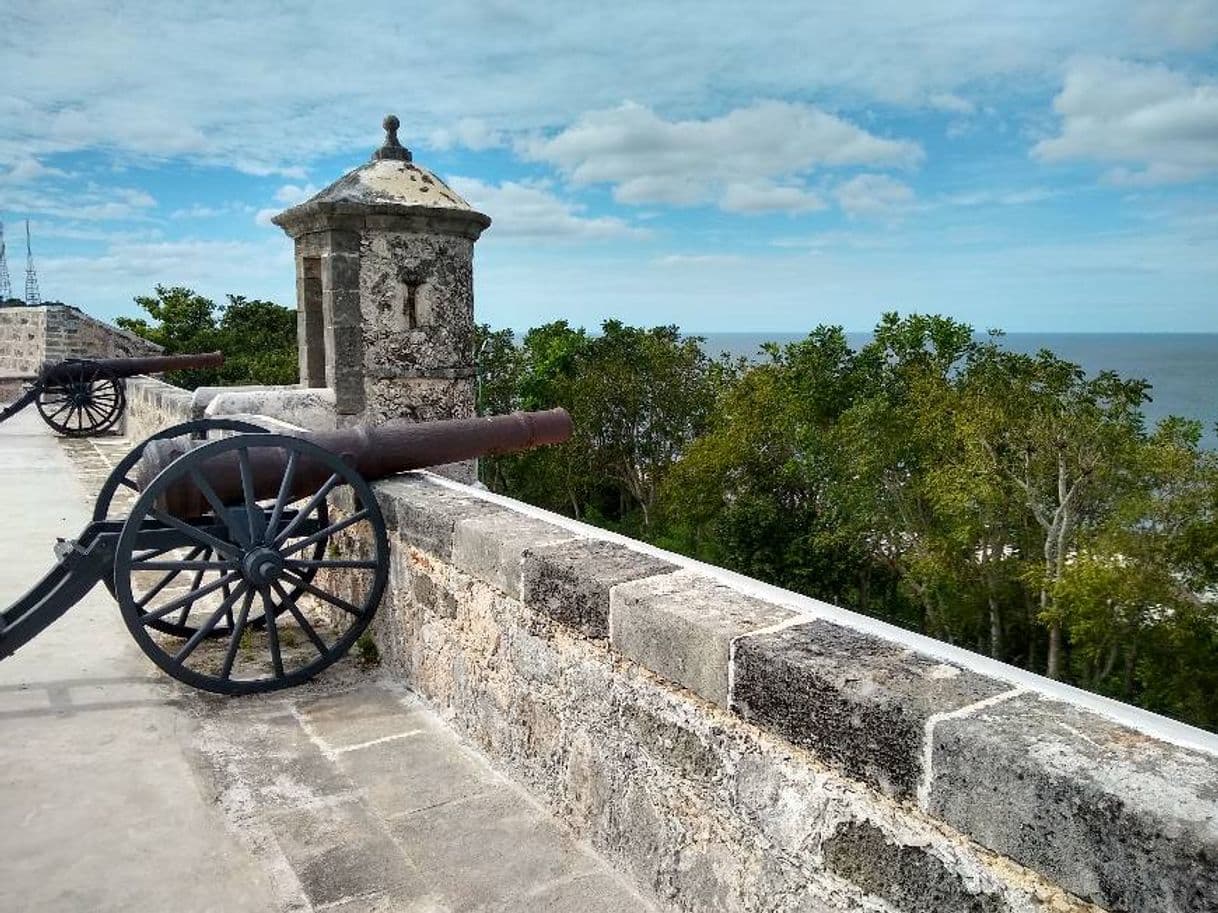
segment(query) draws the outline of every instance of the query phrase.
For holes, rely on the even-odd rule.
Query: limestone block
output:
[[[487,501],[452,490],[431,481],[424,474],[404,473],[376,483],[374,487],[389,526],[397,529],[404,543],[445,559],[452,558],[457,524],[462,520],[483,518],[507,511]]]
[[[826,866],[830,871],[860,886],[869,893],[882,898],[900,911],[925,911],[929,913],[1009,913],[1011,906],[999,896],[977,890],[924,848],[897,845],[871,823],[848,822],[825,841],[823,849]]]
[[[206,417],[242,414],[265,415],[293,425],[311,430],[333,430],[336,426],[335,393],[327,388],[258,388],[250,390],[229,392],[221,391],[211,396],[205,409]],[[196,391],[195,407],[199,400]]]
[[[614,586],[610,595],[610,643],[615,649],[654,672],[725,708],[728,703],[729,668],[731,645],[736,637],[792,619],[795,613],[774,604],[748,596],[697,571],[682,571]]]
[[[930,810],[986,846],[1053,877],[1071,891],[1108,909],[1144,913],[1195,913],[1218,909],[1218,759],[1163,742],[1071,705],[1027,694],[959,719],[942,720],[935,728]]]
[[[914,653],[898,644],[820,620],[742,639],[736,643],[731,708],[740,715],[821,756],[856,777],[900,798],[914,795],[922,774],[924,732],[931,716],[956,710],[1011,689],[1007,684]]]
[[[524,550],[571,540],[574,534],[558,526],[521,514],[506,511],[493,515],[464,520],[457,523],[452,558],[455,565],[463,571],[517,598],[521,595],[521,563]]]
[[[592,539],[580,539],[565,543],[526,549],[522,563],[522,599],[529,608],[547,615],[594,638],[608,638],[610,589],[617,584],[675,571],[677,566],[616,543]]]

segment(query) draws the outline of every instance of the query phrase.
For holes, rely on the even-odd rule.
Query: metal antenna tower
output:
[[[27,259],[25,293],[26,305],[35,306],[41,304],[41,300],[30,241],[30,234],[29,221],[27,218],[26,223],[27,247]]]
[[[3,223],[0,221],[0,304],[12,297],[11,282],[6,259],[4,238],[3,233]]]

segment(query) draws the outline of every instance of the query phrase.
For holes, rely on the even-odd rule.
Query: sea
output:
[[[1076,363],[1089,373],[1111,370],[1126,378],[1142,378],[1152,384],[1151,399],[1143,408],[1149,427],[1170,414],[1200,421],[1203,427],[1203,446],[1218,450],[1218,333],[1173,334],[1091,333],[1011,333],[1001,338],[1001,344],[1014,351],[1031,354],[1047,348],[1060,357]],[[704,338],[703,348],[712,356],[725,352],[733,356],[756,358],[763,342],[783,344],[800,340],[804,334],[782,333],[741,333],[692,333]],[[870,333],[847,333],[851,346],[857,349],[870,339]]]

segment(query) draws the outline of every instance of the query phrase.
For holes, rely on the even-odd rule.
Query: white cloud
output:
[[[150,209],[156,208],[157,202],[148,192],[137,188],[105,187],[90,183],[81,188],[56,186],[10,190],[4,195],[6,210],[73,220],[102,221],[128,220],[146,218]]]
[[[221,217],[243,212],[253,212],[253,207],[248,204],[234,201],[214,205],[210,204],[197,203],[190,206],[177,209],[171,212],[169,217],[174,220],[201,220]]]
[[[575,185],[611,184],[616,201],[632,204],[661,203],[688,205],[712,202],[724,203],[722,187],[734,184],[791,179],[817,168],[857,165],[911,166],[921,161],[922,150],[915,142],[878,137],[834,115],[808,105],[768,100],[706,120],[667,121],[645,106],[632,103],[583,115],[571,126],[550,138],[535,138],[522,144],[521,151],[526,157],[553,165]],[[789,187],[780,193],[799,208],[808,208],[812,201],[807,194],[791,196]],[[760,197],[752,192],[754,205]]]
[[[11,185],[32,183],[38,180],[69,177],[67,172],[44,165],[35,158],[31,157],[17,158],[6,171],[0,172],[0,183]]]
[[[320,188],[310,183],[303,186],[289,184],[280,187],[274,195],[274,199],[288,207],[296,205],[305,201],[319,192]]]
[[[741,262],[742,258],[738,255],[732,254],[669,254],[655,259],[653,263],[659,266],[668,267],[684,267],[688,266],[697,267],[713,264],[725,264]]]
[[[145,161],[174,157],[237,168],[255,174],[292,174],[303,180],[302,168],[331,155],[374,148],[386,109],[397,108],[407,146],[425,139],[481,147],[507,136],[569,124],[585,111],[604,109],[630,97],[656,110],[691,115],[714,105],[741,106],[763,97],[816,98],[828,106],[860,110],[875,102],[920,107],[929,99],[1039,91],[1060,71],[1060,62],[1075,53],[1147,59],[1179,47],[1203,48],[1215,35],[1213,6],[1203,0],[1035,0],[1003,5],[981,0],[947,0],[930,6],[899,0],[829,5],[776,0],[741,16],[739,5],[722,0],[624,5],[608,17],[589,7],[517,2],[432,4],[413,8],[407,23],[389,0],[369,0],[356,15],[335,15],[333,5],[246,0],[238,15],[222,0],[170,3],[159,0],[125,0],[121,17],[104,3],[27,3],[5,21],[0,43],[6,72],[19,75],[20,90],[0,99],[0,163],[62,150],[101,149],[121,159]]]
[[[255,297],[276,298],[285,304],[291,304],[290,290],[293,271],[293,248],[281,239],[256,242],[187,240],[169,241],[113,241],[96,255],[84,255],[39,257],[38,267],[44,298],[65,300],[105,317],[134,310],[129,304],[133,296],[150,293],[157,284],[184,285],[217,299],[230,292]]]
[[[823,209],[827,206],[822,198],[815,193],[798,186],[778,185],[766,182],[752,183],[732,183],[727,186],[719,202],[720,207],[728,212],[757,213],[774,211],[801,212]]]
[[[953,93],[946,92],[932,94],[928,100],[930,106],[936,110],[957,114],[972,114],[975,110],[975,106],[972,102]]]
[[[507,140],[503,131],[492,128],[485,120],[478,118],[462,118],[450,127],[440,128],[432,131],[429,138],[429,144],[432,148],[444,150],[455,147],[464,147],[475,151],[503,146]]]
[[[495,186],[474,178],[457,176],[447,182],[477,209],[490,215],[494,219],[490,237],[533,238],[564,238],[586,240],[646,236],[649,232],[632,226],[618,218],[585,216],[581,205],[557,197],[544,185],[507,181]]]
[[[1020,189],[971,191],[951,194],[943,198],[941,202],[954,206],[970,207],[979,206],[1014,206],[1038,203],[1060,196],[1062,192],[1044,187],[1030,187]]]
[[[1158,37],[1172,46],[1187,50],[1202,50],[1218,40],[1218,4],[1212,0],[1141,0],[1135,7],[1134,24],[1146,34]]]
[[[1218,171],[1218,82],[1195,81],[1168,68],[1108,59],[1077,60],[1068,70],[1062,90],[1054,101],[1054,108],[1061,117],[1061,133],[1034,145],[1033,155],[1044,162],[1087,160],[1113,166],[1106,176],[1116,184],[1152,184],[1187,180]]]
[[[858,175],[838,185],[834,191],[834,195],[843,211],[852,216],[883,216],[892,215],[906,208],[913,202],[914,192],[909,186],[886,175],[866,173]]]

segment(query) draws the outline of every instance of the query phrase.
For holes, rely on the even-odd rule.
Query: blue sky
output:
[[[688,3],[601,5],[534,2],[365,3],[345,10],[330,3],[0,2],[0,202],[14,287],[24,284],[23,219],[31,219],[43,297],[73,302],[104,318],[136,311],[130,300],[159,283],[188,285],[219,299],[228,292],[294,303],[291,244],[267,219],[361,163],[380,142],[382,116],[393,110],[417,161],[437,172],[495,221],[476,248],[478,319],[519,329],[558,317],[593,326],[606,317],[706,331],[804,331],[823,321],[865,330],[883,310],[938,312],[1011,331],[1218,331],[1218,0],[1023,2]]]

